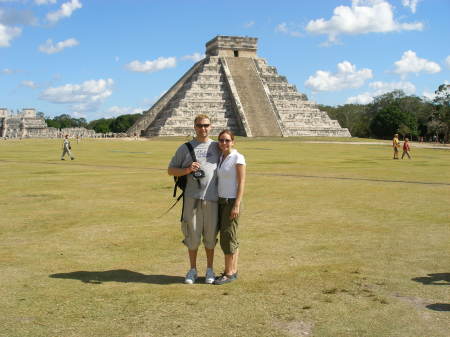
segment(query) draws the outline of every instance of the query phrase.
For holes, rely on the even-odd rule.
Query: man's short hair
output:
[[[200,114],[196,116],[194,120],[194,124],[196,124],[199,120],[206,119],[210,120],[209,116],[205,114]]]

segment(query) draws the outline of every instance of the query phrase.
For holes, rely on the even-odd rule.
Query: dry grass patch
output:
[[[271,139],[238,139],[237,146],[248,161],[248,177],[241,231],[241,255],[238,281],[221,287],[198,284],[189,287],[181,283],[187,268],[186,249],[180,244],[179,207],[167,215],[161,216],[172,203],[172,179],[167,176],[166,168],[172,154],[184,138],[156,138],[145,141],[113,140],[85,140],[73,146],[76,161],[59,161],[61,143],[56,140],[0,141],[0,230],[0,336],[224,336],[437,336],[447,336],[450,275],[449,249],[450,151],[413,148],[413,160],[392,161],[390,145],[360,145],[305,143],[303,138]],[[216,262],[218,273],[223,267],[223,255],[218,248]],[[204,272],[204,252],[200,250],[199,263],[201,277]]]

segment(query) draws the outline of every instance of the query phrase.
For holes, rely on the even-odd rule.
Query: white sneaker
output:
[[[213,284],[213,283],[215,280],[215,276],[214,272],[212,268],[207,268],[206,274],[205,277],[205,283],[208,284]]]
[[[195,283],[197,276],[197,271],[195,268],[191,268],[186,275],[184,283],[187,284],[191,284]]]

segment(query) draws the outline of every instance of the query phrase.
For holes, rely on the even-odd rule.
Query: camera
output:
[[[194,179],[198,180],[205,177],[205,172],[203,170],[199,169],[199,170],[193,172],[192,174]]]

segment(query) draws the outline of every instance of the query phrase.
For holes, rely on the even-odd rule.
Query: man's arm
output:
[[[191,173],[192,172],[196,171],[200,168],[200,164],[197,162],[193,162],[190,166],[186,168],[182,168],[170,167],[168,169],[168,175],[173,176],[183,176]]]

